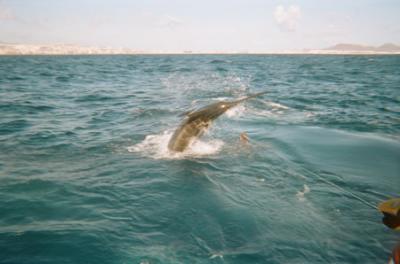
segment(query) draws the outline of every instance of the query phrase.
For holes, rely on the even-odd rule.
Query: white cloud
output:
[[[275,20],[281,29],[287,31],[295,31],[298,24],[298,22],[301,17],[301,12],[300,7],[293,5],[292,5],[287,8],[281,5],[280,5],[275,8],[274,15]]]
[[[183,22],[182,20],[172,16],[168,15],[163,15],[159,21],[159,25],[163,27],[166,27],[173,28],[183,24]]]
[[[1,0],[0,3],[0,20],[11,20],[15,19],[14,15],[11,10],[12,9],[10,9],[6,6],[1,3]]]

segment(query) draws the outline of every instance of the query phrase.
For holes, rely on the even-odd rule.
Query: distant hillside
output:
[[[386,43],[382,45],[378,47],[377,46],[377,51],[390,52],[400,52],[400,46],[398,45],[397,45],[390,43]]]
[[[351,44],[341,43],[333,46],[325,49],[325,50],[332,51],[354,52],[381,52],[383,53],[400,52],[400,46],[395,44],[390,43],[386,43],[382,45],[377,47],[373,46],[362,45],[356,44]]]
[[[75,45],[62,44],[46,45],[18,44],[2,43],[0,41],[0,55],[62,55],[66,54],[68,55],[91,54],[133,54],[138,53],[134,50],[121,48],[118,49],[110,48],[88,47]]]
[[[198,54],[234,54],[241,53],[252,54],[252,52],[220,51],[203,52],[181,51],[170,52],[161,50],[159,51],[143,51],[126,48],[91,47],[69,44],[26,44],[8,43],[0,41],[0,55],[60,55],[105,54]],[[298,50],[293,50],[273,52],[256,52],[255,54],[325,54],[339,55],[344,54],[358,54],[362,55],[377,54],[400,54],[400,46],[392,43],[387,43],[377,47],[364,45],[340,43],[326,49],[314,49],[310,50],[306,49],[300,51]]]

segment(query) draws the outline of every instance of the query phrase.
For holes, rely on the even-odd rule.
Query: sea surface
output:
[[[400,234],[382,225],[380,212],[374,206],[387,198],[400,196],[400,56],[236,55],[160,55],[104,56],[0,56],[0,263],[143,263],[387,263],[391,250],[400,239]],[[248,101],[229,111],[214,122],[208,133],[182,154],[170,153],[167,148],[168,140],[183,118],[182,113],[221,100],[232,100],[261,91],[268,91],[265,95]],[[248,145],[238,140],[241,132],[246,132],[250,140]]]

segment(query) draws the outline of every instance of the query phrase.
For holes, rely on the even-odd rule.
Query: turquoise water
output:
[[[0,263],[319,263],[385,263],[400,235],[382,225],[380,213],[369,205],[400,194],[400,56],[311,56],[199,55],[161,56],[64,56],[0,57]],[[183,112],[223,99],[234,99],[259,91],[269,91],[263,97],[251,100],[220,117],[202,139],[194,143],[188,151],[179,155],[168,153],[166,145]],[[239,144],[239,133],[247,131],[250,145]]]

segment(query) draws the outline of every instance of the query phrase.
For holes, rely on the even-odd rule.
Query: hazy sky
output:
[[[322,48],[339,43],[355,43],[377,45],[387,42],[400,44],[400,0],[318,0],[310,1],[236,0],[113,0],[0,0],[0,42],[40,44],[64,43],[93,46],[124,47],[145,51],[181,51],[185,50],[204,51],[270,51],[297,50],[305,48]]]

